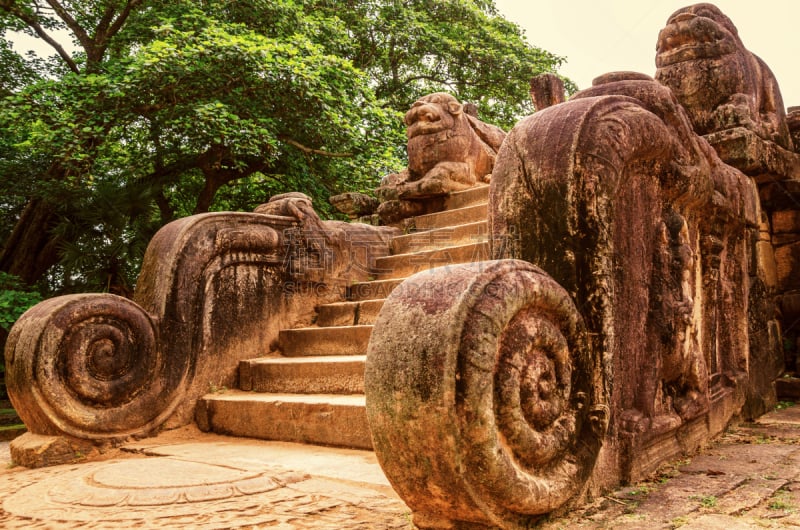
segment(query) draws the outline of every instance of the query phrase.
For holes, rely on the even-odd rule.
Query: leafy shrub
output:
[[[11,327],[26,310],[42,300],[41,295],[37,292],[33,291],[28,288],[15,276],[0,271],[0,327],[7,332]]]

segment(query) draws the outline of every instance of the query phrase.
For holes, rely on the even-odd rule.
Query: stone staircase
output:
[[[393,238],[391,245],[391,254],[376,260],[375,280],[352,285],[349,289],[347,301],[322,305],[317,308],[315,327],[281,330],[278,340],[280,355],[241,361],[239,368],[240,389],[226,389],[204,396],[197,405],[197,424],[203,430],[226,435],[364,449],[372,449],[372,444],[366,414],[364,388],[364,374],[367,348],[373,325],[386,297],[408,276],[429,268],[488,259],[487,224],[488,185],[449,195],[443,211],[408,219],[402,224],[407,234]]]

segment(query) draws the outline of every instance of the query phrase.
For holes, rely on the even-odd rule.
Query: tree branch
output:
[[[74,33],[78,40],[84,48],[88,55],[90,55],[92,50],[93,42],[87,33],[57,0],[47,0],[47,2],[53,9],[56,14],[63,20],[70,30]]]
[[[109,43],[110,39],[119,32],[133,10],[138,6],[142,4],[143,0],[129,0],[116,18],[114,20],[114,9],[110,6],[106,11],[96,29],[95,42],[96,51],[98,55],[98,60],[104,55]]]
[[[46,31],[39,23],[35,16],[30,16],[20,9],[15,6],[14,2],[10,1],[5,1],[0,3],[0,7],[17,18],[21,20],[30,28],[34,30],[36,34],[51,46],[65,62],[73,73],[80,73],[78,66],[64,48],[54,39]]]
[[[142,4],[144,0],[129,0],[120,14],[112,24],[108,32],[108,36],[110,37],[116,34],[121,28],[133,10],[135,8]]]
[[[196,155],[188,155],[164,165],[160,163],[151,173],[142,176],[136,179],[136,185],[149,187],[158,186],[183,173],[192,169],[199,168],[200,164]]]
[[[97,26],[95,30],[95,40],[103,40],[109,27],[113,20],[115,12],[115,8],[113,5],[109,4],[106,9]]]
[[[308,147],[290,138],[279,134],[278,139],[300,150],[307,155],[310,154],[336,158],[346,158],[354,156],[353,153],[349,152],[339,153],[316,149]]]
[[[205,184],[199,195],[193,213],[195,214],[207,212],[211,205],[218,190],[224,185],[239,179],[247,177],[256,172],[262,172],[270,166],[262,159],[250,159],[245,167],[233,168],[225,168],[219,167],[220,158],[227,154],[222,151],[217,151],[213,149],[200,156],[200,168],[205,178]]]

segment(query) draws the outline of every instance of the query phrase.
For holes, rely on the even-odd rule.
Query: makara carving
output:
[[[181,426],[193,421],[196,401],[212,387],[235,387],[239,360],[263,355],[276,340],[279,329],[312,319],[315,303],[340,300],[347,284],[368,278],[376,257],[387,255],[389,238],[400,232],[394,228],[321,220],[304,193],[279,195],[253,213],[212,213],[183,218],[162,228],[148,246],[133,301],[107,294],[69,295],[48,300],[27,311],[14,326],[5,350],[8,392],[17,411],[31,433],[106,444],[157,433],[160,429]]]

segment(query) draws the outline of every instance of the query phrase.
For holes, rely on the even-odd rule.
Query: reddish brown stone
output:
[[[550,73],[544,73],[530,79],[530,96],[536,110],[541,110],[550,106],[561,103],[565,101],[565,88],[563,82],[557,75]]]
[[[776,398],[770,384],[779,362],[779,335],[760,333],[774,327],[767,295],[746,289],[754,277],[769,282],[768,269],[759,270],[743,257],[758,240],[759,211],[755,185],[745,175],[722,163],[708,144],[694,134],[690,121],[669,90],[635,75],[620,74],[577,94],[565,104],[546,109],[520,122],[509,134],[494,171],[490,196],[490,221],[494,258],[518,257],[541,266],[574,296],[598,351],[603,351],[605,383],[612,412],[614,437],[605,441],[612,450],[602,454],[592,482],[596,487],[644,476],[670,455],[677,456],[690,447],[698,447],[725,427],[734,412],[745,406],[750,410],[762,410]],[[750,366],[766,377],[754,376],[750,387],[739,382],[747,378],[748,357],[766,357]]]
[[[404,217],[435,211],[429,204],[412,204],[421,201],[425,202],[487,181],[492,171],[496,154],[505,136],[501,129],[483,122],[464,111],[463,106],[451,95],[444,93],[435,93],[419,99],[407,113],[404,120],[407,127],[409,165],[406,170],[384,177],[376,193],[383,202],[392,201],[390,206],[382,206],[377,210],[385,223],[393,223]]]
[[[362,193],[350,192],[329,197],[329,202],[339,211],[346,214],[354,219],[362,216],[374,214],[380,202],[374,197]]]
[[[13,462],[18,465],[30,468],[36,468],[71,463],[76,463],[96,455],[99,450],[91,441],[63,436],[51,436],[29,433],[25,433],[10,442],[10,451]]]
[[[510,260],[444,267],[412,276],[390,295],[379,315],[369,347],[365,378],[368,417],[377,455],[391,482],[414,512],[414,523],[421,528],[466,528],[476,524],[521,529],[581,493],[584,480],[593,465],[608,418],[599,381],[599,358],[590,352],[582,320],[566,292],[536,267],[521,261]]]
[[[776,403],[774,381],[783,367],[781,331],[777,319],[776,290],[796,287],[787,283],[797,267],[790,244],[773,255],[767,214],[761,212],[756,184],[738,166],[763,183],[782,179],[781,188],[768,192],[776,196],[791,189],[798,168],[775,80],[765,65],[743,47],[731,22],[713,6],[701,3],[673,14],[659,39],[657,80],[631,71],[606,74],[564,103],[545,107],[516,125],[501,147],[491,179],[489,215],[493,261],[478,271],[442,270],[410,279],[387,301],[375,325],[367,363],[368,402],[375,446],[389,478],[414,511],[416,524],[423,528],[466,528],[473,524],[526,529],[536,513],[580,495],[570,478],[559,478],[563,490],[544,480],[536,492],[527,488],[528,463],[549,478],[550,462],[540,455],[562,453],[565,436],[516,452],[514,442],[521,431],[507,431],[504,416],[524,417],[534,427],[549,424],[564,397],[551,389],[565,380],[559,359],[573,360],[572,380],[587,382],[585,393],[596,406],[609,405],[611,422],[585,488],[592,492],[644,477],[668,459],[692,452],[723,431],[734,417],[757,417]],[[550,345],[558,343],[549,327],[528,322],[553,318],[557,311],[536,306],[536,310],[497,313],[483,287],[487,272],[502,278],[506,258],[522,259],[541,268],[566,290],[586,325],[588,356],[580,348],[550,357]],[[502,450],[487,451],[508,466],[508,488],[495,487],[493,458],[477,456],[498,440],[515,456],[506,458]],[[521,387],[527,390],[516,415],[501,404]],[[516,296],[492,293],[503,307],[518,307]],[[527,282],[518,282],[519,299],[527,297]],[[524,356],[530,347],[551,360]],[[473,468],[486,472],[481,480],[471,475]],[[474,373],[495,374],[490,382]],[[517,378],[509,367],[526,374]]]
[[[787,125],[783,101],[774,75],[764,62],[745,48],[733,23],[714,4],[700,3],[678,10],[670,18],[658,38],[656,61],[657,68],[656,79],[670,88],[687,111],[698,135],[736,127],[748,128],[762,138],[786,149],[792,150],[792,142]]]
[[[771,217],[772,225],[772,232],[775,234],[800,233],[800,209],[796,210],[785,210],[773,212]]]
[[[777,268],[778,285],[780,291],[787,291],[796,289],[800,289],[800,276],[797,272],[800,268],[800,242],[796,242],[779,247],[775,249],[775,257]]]
[[[376,258],[388,254],[390,236],[399,234],[399,229],[321,220],[303,193],[279,195],[253,213],[211,213],[178,220],[162,228],[151,241],[144,259],[134,301],[107,294],[74,295],[50,299],[32,308],[14,326],[5,350],[8,392],[16,409],[31,433],[104,443],[149,435],[160,429],[185,425],[193,420],[196,401],[211,388],[235,387],[239,360],[261,356],[277,341],[280,329],[310,321],[316,304],[341,300],[351,282],[368,280]]]
[[[768,211],[800,209],[800,180],[783,180],[785,181],[771,183],[761,186],[759,191],[762,205]]]

